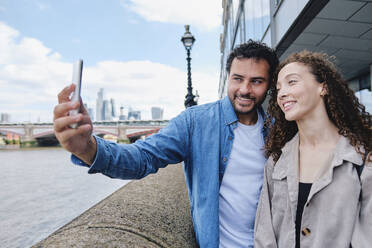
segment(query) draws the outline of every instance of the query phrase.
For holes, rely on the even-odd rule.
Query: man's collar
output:
[[[238,121],[238,119],[233,107],[227,95],[221,102],[222,102],[222,107],[223,113],[225,120],[225,124],[228,125],[229,125]]]
[[[222,107],[226,125],[230,125],[233,123],[237,122],[238,120],[237,116],[228,96],[227,96],[221,101],[222,103]],[[262,107],[263,106],[258,106],[258,112],[262,117],[265,121],[266,118],[266,115]]]

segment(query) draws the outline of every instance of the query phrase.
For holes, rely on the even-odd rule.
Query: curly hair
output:
[[[269,134],[266,138],[266,157],[272,156],[275,162],[278,160],[282,152],[281,150],[286,143],[293,138],[298,131],[297,125],[295,121],[287,121],[282,111],[277,103],[277,92],[276,85],[279,71],[288,64],[295,62],[300,63],[308,67],[310,71],[315,77],[316,81],[320,83],[324,83],[328,93],[323,97],[328,117],[333,124],[337,127],[339,134],[346,137],[359,154],[364,155],[364,151],[360,150],[362,146],[367,151],[371,151],[372,146],[371,137],[371,115],[365,109],[336,68],[327,54],[311,52],[306,50],[301,52],[292,54],[279,65],[274,75],[274,82],[271,86],[269,92],[270,98],[268,110],[268,117],[265,124],[270,130]]]
[[[258,60],[262,59],[266,60],[270,67],[269,74],[270,84],[271,84],[274,72],[279,63],[278,57],[273,49],[269,47],[264,43],[258,41],[254,41],[250,38],[247,42],[240,45],[233,49],[229,55],[226,64],[226,72],[230,73],[231,66],[234,59],[235,58],[239,59],[244,58],[248,59],[253,58]]]

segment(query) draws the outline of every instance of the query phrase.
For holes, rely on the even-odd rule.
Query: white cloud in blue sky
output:
[[[72,62],[78,58],[84,58],[83,86],[82,91],[83,100],[90,106],[94,107],[99,88],[104,88],[106,97],[116,99],[117,109],[121,105],[143,111],[143,116],[148,119],[151,106],[163,106],[165,118],[172,118],[184,109],[183,105],[187,84],[185,52],[180,39],[184,32],[183,24],[191,24],[191,31],[197,39],[192,52],[192,76],[194,88],[198,90],[201,103],[217,100],[219,72],[219,40],[220,20],[208,21],[202,12],[211,16],[219,16],[222,11],[221,3],[217,1],[218,9],[213,0],[198,5],[201,14],[185,15],[177,21],[174,14],[181,16],[180,6],[187,13],[191,13],[196,3],[191,3],[189,8],[181,1],[73,1],[31,1],[21,0],[16,2],[7,1],[0,4],[0,11],[4,11],[0,18],[0,113],[11,113],[11,121],[52,121],[52,111],[57,101],[56,94],[71,81]],[[145,14],[153,12],[155,16],[167,2],[167,18],[159,21]]]
[[[201,1],[197,0],[180,1],[160,0],[155,1],[151,0],[122,0],[121,3],[124,8],[129,8],[144,18],[149,21],[156,21],[166,23],[184,24],[187,23],[201,29],[205,29],[209,30],[214,29],[220,26],[222,21],[221,17],[222,11],[222,1],[210,0],[205,0]]]

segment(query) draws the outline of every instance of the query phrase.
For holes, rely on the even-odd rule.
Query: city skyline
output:
[[[135,120],[141,120],[141,116],[142,111],[136,109],[131,106],[120,106],[120,112],[117,111],[116,103],[115,99],[111,98],[109,100],[105,98],[104,88],[100,88],[100,89],[97,93],[96,105],[95,106],[96,111],[95,113],[88,111],[92,120],[97,121],[103,121],[107,120],[111,121],[126,120],[131,120],[131,116]],[[95,109],[86,105],[88,109],[92,110]],[[154,118],[142,118],[145,120],[149,120]],[[155,106],[151,106],[151,112],[154,107]],[[126,109],[126,113],[123,113],[124,109]],[[161,112],[161,120],[162,118],[162,114]],[[165,108],[161,108],[162,110]],[[155,107],[158,108],[160,107]]]

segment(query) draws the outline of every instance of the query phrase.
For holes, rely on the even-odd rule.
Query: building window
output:
[[[371,113],[372,109],[372,102],[371,81],[371,77],[370,73],[368,73],[348,82],[349,87],[353,90],[355,91],[355,95],[359,98],[360,103],[364,105],[366,107],[366,111],[370,113]]]
[[[258,40],[262,40],[264,34],[270,22],[270,0],[249,0],[244,2],[245,19],[246,35],[248,39]]]
[[[359,78],[359,90],[367,89],[371,89],[371,81],[370,74],[368,74]]]

